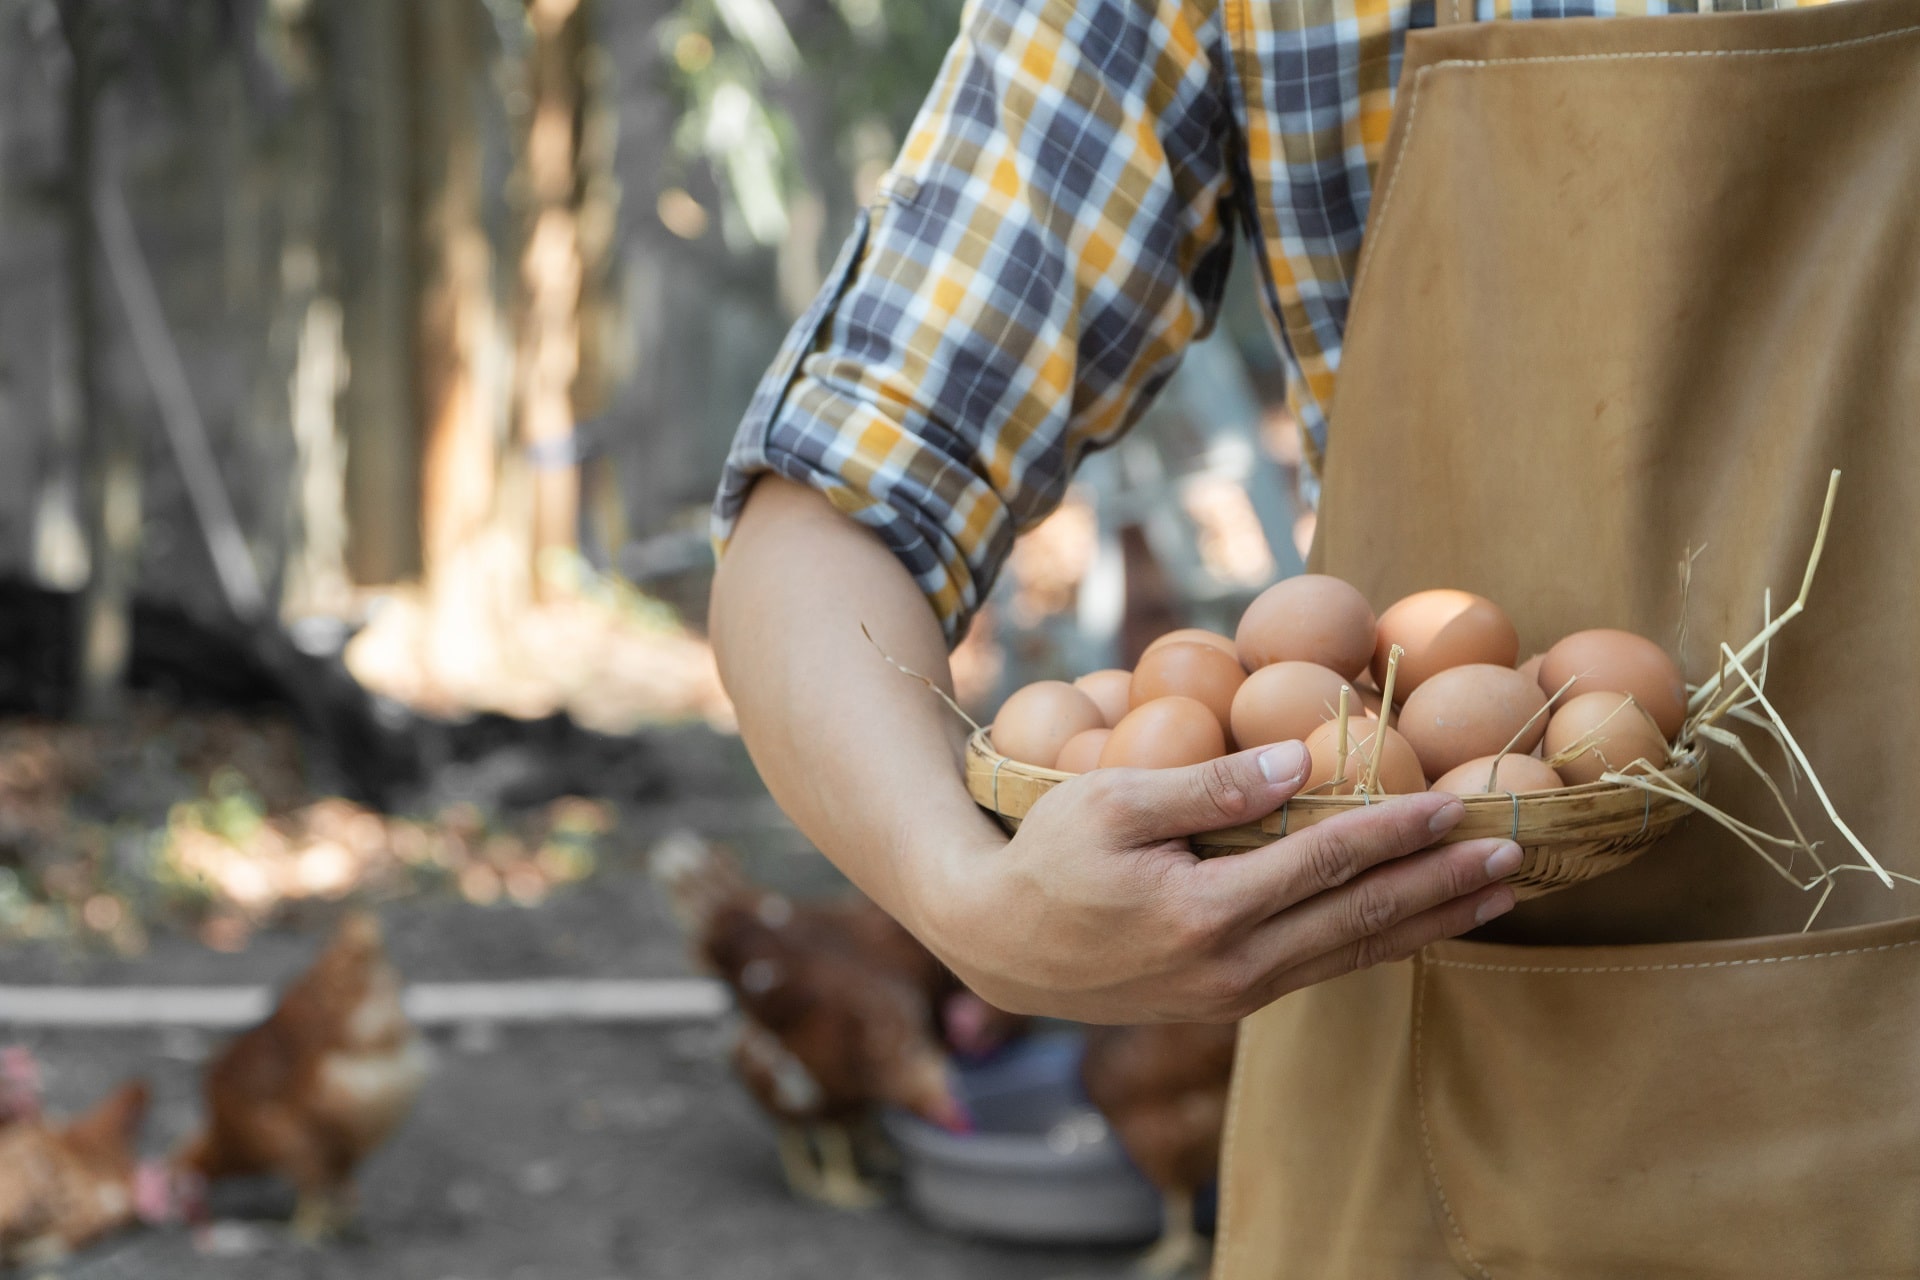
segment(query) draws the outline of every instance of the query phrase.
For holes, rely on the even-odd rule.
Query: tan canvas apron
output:
[[[1431,585],[1465,586],[1504,602],[1531,652],[1572,629],[1613,624],[1669,640],[1678,618],[1677,560],[1696,547],[1685,662],[1694,680],[1711,671],[1715,644],[1754,633],[1768,586],[1778,609],[1795,593],[1830,468],[1845,471],[1834,532],[1809,611],[1774,648],[1770,688],[1853,826],[1891,869],[1920,874],[1920,684],[1910,656],[1920,624],[1920,308],[1920,0],[1858,0],[1825,8],[1687,17],[1455,25],[1410,37],[1389,152],[1378,186],[1340,377],[1315,564],[1358,583],[1376,603]],[[1290,996],[1245,1024],[1227,1139],[1217,1276],[1230,1280],[1432,1277],[1920,1276],[1920,890],[1848,873],[1811,934],[1798,933],[1814,903],[1701,819],[1625,871],[1516,911],[1496,939],[1440,944],[1419,957]],[[1765,820],[1765,798],[1722,756],[1710,785],[1718,803]],[[1830,836],[1802,788],[1802,819]]]

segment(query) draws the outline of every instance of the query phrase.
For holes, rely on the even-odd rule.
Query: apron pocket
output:
[[[1574,1280],[1623,1277],[1913,1277],[1920,1274],[1920,918],[1805,935],[1607,948],[1528,948],[1457,942],[1430,947],[1417,962],[1413,1016],[1414,1088],[1435,1213],[1458,1263],[1469,1276]]]

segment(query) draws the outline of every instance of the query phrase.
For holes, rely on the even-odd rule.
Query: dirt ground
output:
[[[959,1280],[964,1277],[1083,1280],[1126,1274],[1129,1252],[1013,1249],[964,1240],[926,1228],[896,1204],[861,1214],[838,1213],[798,1202],[783,1187],[766,1123],[728,1075],[720,1031],[710,1025],[663,1029],[571,1028],[458,1034],[437,1039],[437,1071],[408,1127],[364,1170],[362,1223],[352,1239],[312,1250],[292,1243],[282,1225],[291,1197],[273,1185],[227,1187],[214,1202],[222,1224],[199,1243],[182,1230],[128,1236],[87,1253],[56,1273],[74,1280],[849,1280]],[[157,1092],[147,1137],[155,1150],[186,1132],[196,1113],[194,1068],[207,1044],[198,1035],[66,1033],[29,1039],[56,1076],[53,1104],[80,1103],[131,1070],[147,1073]]]
[[[660,1026],[468,1027],[435,1034],[436,1070],[408,1126],[364,1170],[362,1222],[354,1237],[317,1250],[294,1245],[283,1227],[292,1196],[273,1184],[227,1186],[216,1193],[217,1229],[197,1240],[183,1230],[127,1235],[46,1274],[81,1280],[913,1280],[1090,1280],[1127,1275],[1134,1251],[1013,1248],[957,1238],[918,1222],[898,1201],[862,1214],[838,1213],[794,1200],[781,1179],[769,1126],[729,1073],[726,1028],[712,1023]],[[434,981],[684,976],[682,944],[643,869],[647,834],[686,824],[731,844],[755,877],[798,894],[834,888],[839,876],[777,813],[737,757],[705,780],[628,814],[631,843],[588,881],[562,889],[537,907],[477,906],[445,893],[382,903],[393,956],[410,978]],[[4,982],[280,984],[304,963],[329,923],[332,909],[314,906],[253,937],[243,952],[222,955],[185,934],[156,930],[149,951],[134,958],[52,942],[7,948]],[[189,1031],[0,1030],[0,1040],[26,1042],[47,1067],[49,1103],[56,1112],[77,1109],[127,1075],[145,1074],[156,1091],[145,1147],[158,1154],[196,1123],[197,1070],[218,1037]]]

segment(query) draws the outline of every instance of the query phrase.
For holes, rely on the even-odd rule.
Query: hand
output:
[[[1233,1021],[1298,988],[1380,962],[1406,957],[1431,942],[1465,932],[1512,908],[1513,892],[1497,881],[1520,866],[1520,849],[1509,840],[1485,839],[1431,848],[1465,813],[1457,797],[1435,792],[1394,798],[1332,818],[1255,850],[1203,860],[1190,851],[1187,835],[1261,819],[1301,789],[1309,762],[1303,746],[1295,741],[1252,750],[1193,767],[1163,770],[1101,769],[1061,784],[1038,801],[1011,841],[946,850],[926,858],[913,904],[915,929],[981,998],[1005,1010],[1092,1022]]]

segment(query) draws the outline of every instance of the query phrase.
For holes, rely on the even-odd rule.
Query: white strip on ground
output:
[[[709,1020],[723,1015],[732,1004],[723,985],[710,978],[650,980],[540,981],[411,984],[405,992],[405,1008],[416,1023],[426,1026],[476,1023],[580,1022],[591,1023],[661,1023]],[[0,986],[0,1028],[35,1026],[90,1028],[182,1026],[216,1028],[246,1027],[264,1018],[273,994],[265,987],[96,987]]]

